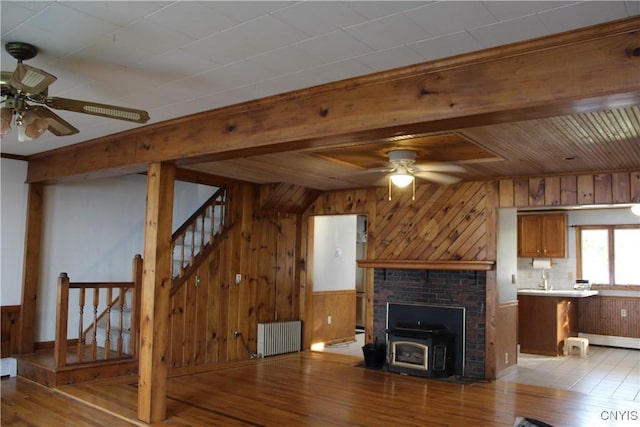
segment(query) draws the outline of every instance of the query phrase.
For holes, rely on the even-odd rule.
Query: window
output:
[[[577,251],[579,276],[584,279],[588,279],[591,284],[612,285],[640,285],[640,269],[638,265],[640,261],[640,254],[638,250],[640,239],[640,226],[634,225],[612,225],[610,226],[577,226]]]

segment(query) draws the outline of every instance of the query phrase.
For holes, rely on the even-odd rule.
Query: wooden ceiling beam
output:
[[[119,174],[123,171],[143,171],[150,162],[171,161],[178,165],[287,151],[363,143],[375,139],[553,116],[640,104],[640,18],[632,18],[591,28],[390,71],[270,97],[165,122],[29,157],[28,182],[45,182]]]

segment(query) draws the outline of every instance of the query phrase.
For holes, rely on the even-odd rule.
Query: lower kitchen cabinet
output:
[[[563,297],[518,295],[518,342],[522,353],[558,356],[563,354],[564,343],[567,336],[578,336],[578,327],[577,298]]]

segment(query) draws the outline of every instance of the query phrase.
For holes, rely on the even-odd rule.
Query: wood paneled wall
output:
[[[249,184],[233,184],[229,193],[230,228],[224,241],[171,300],[171,368],[177,368],[249,358],[249,353],[240,339],[233,339],[233,331],[237,329],[251,352],[256,348],[256,326],[258,322],[299,319],[309,323],[316,315],[312,281],[308,271],[309,219],[315,215],[362,214],[368,217],[367,259],[384,260],[489,260],[494,238],[491,223],[491,212],[497,205],[505,207],[552,206],[609,201],[616,203],[640,202],[640,172],[501,180],[497,197],[490,197],[490,190],[495,182],[464,182],[450,186],[419,184],[414,202],[409,191],[394,191],[390,202],[386,187],[321,193],[302,215],[281,213],[259,214],[265,188]],[[514,307],[495,308],[498,331],[494,348],[488,358],[495,357],[497,372],[508,369],[514,359],[515,322],[510,321]],[[366,274],[367,310],[372,313],[373,274]],[[366,318],[367,342],[373,341],[373,316]],[[311,344],[313,327],[305,326],[303,345],[307,348]],[[235,273],[243,274],[241,284],[235,284]],[[509,363],[503,363],[507,351]],[[633,314],[631,307],[628,311],[629,320]]]
[[[517,342],[518,320],[518,301],[499,304],[496,316],[496,377],[498,378],[517,365]]]
[[[416,190],[416,200],[412,201],[407,191],[396,196],[389,202],[385,191],[379,191],[376,207],[375,229],[378,236],[376,240],[376,259],[427,260],[487,260],[487,247],[486,236],[487,231],[486,216],[486,186],[484,182],[473,182],[447,186],[435,185],[419,185]]]
[[[410,188],[400,192],[395,189],[390,202],[386,188],[352,191],[338,191],[324,194],[316,200],[307,211],[306,215],[367,214],[369,218],[368,227],[368,246],[372,246],[375,257],[370,254],[367,258],[381,260],[486,260],[487,236],[486,214],[486,182],[470,182],[447,186],[424,184],[416,186],[416,201],[411,199]]]
[[[613,296],[598,296],[579,299],[578,320],[578,324],[579,332],[609,336],[616,336],[632,338],[640,338],[640,298],[623,297]],[[621,317],[621,310],[626,310],[626,317]]]
[[[321,343],[330,344],[349,341],[354,339],[355,326],[356,322],[356,294],[355,290],[327,291],[313,293],[313,322],[312,343]],[[327,320],[330,315],[331,323]]]
[[[2,306],[0,313],[0,322],[1,328],[0,332],[1,346],[1,358],[9,357],[14,354],[18,353],[18,345],[20,325],[20,315],[21,305],[14,305],[12,306]]]
[[[170,365],[171,369],[214,363],[246,359],[250,357],[244,342],[251,353],[256,351],[257,323],[281,320],[297,320],[299,316],[299,290],[297,286],[298,228],[299,216],[283,214],[263,215],[256,214],[258,186],[237,184],[230,189],[228,204],[231,225],[224,240],[200,266],[197,270],[171,298]],[[237,339],[233,338],[233,330],[237,330],[242,334]],[[235,279],[238,272],[243,278],[238,285]]]
[[[545,207],[608,204],[640,203],[640,171],[626,172],[557,176],[500,180],[500,207]]]

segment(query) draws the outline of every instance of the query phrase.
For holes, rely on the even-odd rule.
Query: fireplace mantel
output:
[[[484,271],[489,271],[494,269],[495,261],[474,261],[452,260],[363,260],[357,261],[359,267],[368,268],[403,269],[434,270],[461,270]]]

